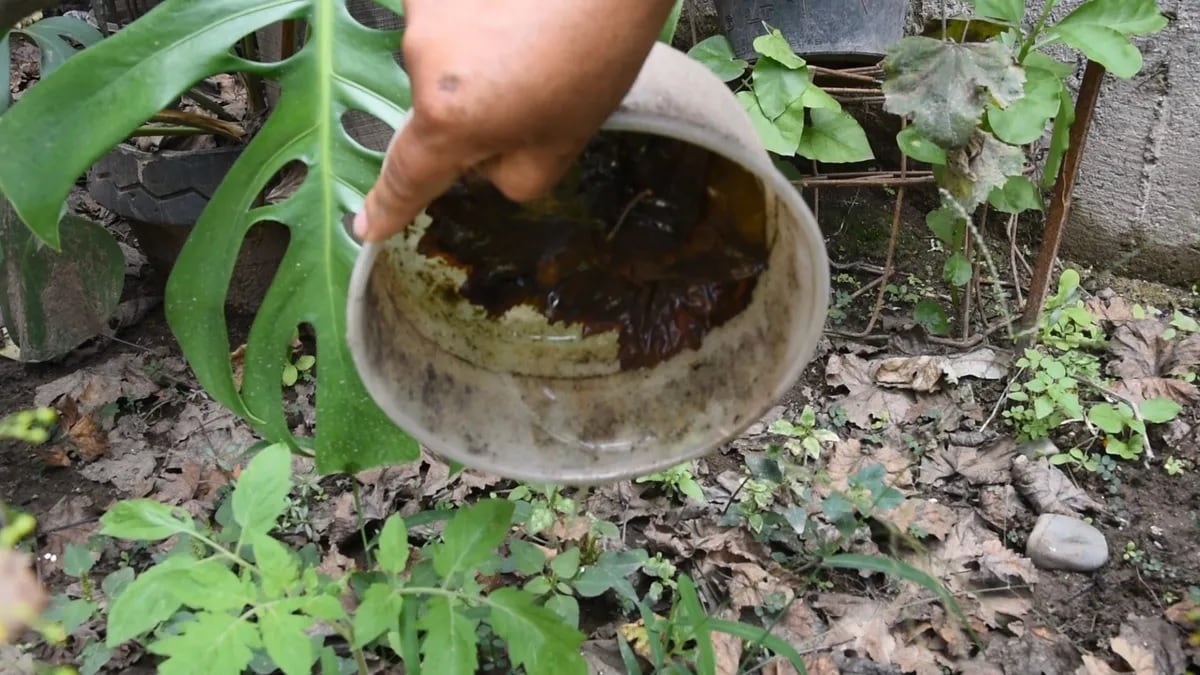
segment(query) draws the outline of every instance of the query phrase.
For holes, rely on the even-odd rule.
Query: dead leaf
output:
[[[843,594],[821,594],[813,603],[815,607],[838,619],[832,623],[822,642],[822,647],[844,652],[851,650],[859,654],[865,654],[878,663],[891,664],[899,644],[890,629],[895,619],[895,611],[886,601]]]
[[[914,393],[879,387],[875,384],[873,364],[853,355],[831,355],[827,363],[825,377],[827,385],[831,387],[845,387],[849,393],[833,405],[843,409],[848,420],[860,428],[870,428],[873,421],[884,417],[892,423],[910,422],[910,411],[915,401]]]
[[[32,559],[26,554],[12,549],[0,549],[0,645],[8,644],[18,637],[26,626],[44,610],[48,603],[48,596],[32,568]]]
[[[920,483],[931,484],[939,480],[961,474],[973,485],[1003,484],[1010,482],[1010,466],[1015,450],[1015,445],[1006,440],[1001,440],[985,448],[982,452],[976,448],[950,445],[923,456],[920,468]]]
[[[586,641],[580,647],[581,654],[587,663],[589,675],[626,675],[626,670],[616,639],[611,638],[600,640],[594,639]]]
[[[981,569],[991,573],[999,583],[1012,583],[1023,582],[1029,585],[1037,583],[1037,572],[1031,560],[1020,555],[1004,546],[1000,539],[988,539],[982,543],[980,561]]]
[[[235,384],[236,390],[241,390],[244,374],[244,363],[247,346],[244,342],[229,354],[232,368],[232,378]]]
[[[196,494],[199,487],[202,471],[202,467],[199,463],[192,461],[187,461],[178,469],[165,469],[159,479],[155,499],[165,504],[177,505],[192,499]]]
[[[913,481],[911,469],[912,459],[891,445],[876,446],[862,443],[859,439],[852,438],[837,441],[825,467],[829,478],[829,483],[817,489],[824,496],[832,490],[844,490],[848,488],[848,480],[862,469],[872,465],[883,465],[887,478],[887,484],[900,488],[912,487]]]
[[[716,658],[715,674],[720,675],[735,675],[740,672],[739,667],[743,649],[743,639],[725,633],[717,632],[710,635]]]
[[[873,371],[873,380],[881,386],[904,388],[919,392],[933,392],[943,381],[955,385],[961,378],[968,377],[984,379],[1001,379],[1007,374],[1009,357],[999,355],[994,349],[984,348],[969,353],[947,357],[929,355],[887,358],[867,363]]]
[[[1001,531],[1006,531],[1010,528],[1017,513],[1021,506],[1015,490],[1012,485],[987,485],[981,487],[979,494],[980,505],[977,513],[994,528]]]
[[[35,406],[54,406],[64,397],[70,397],[77,406],[80,416],[88,416],[106,406],[124,399],[135,401],[146,398],[159,391],[160,387],[147,376],[145,358],[134,354],[120,354],[92,367],[80,369],[68,375],[38,387],[35,393]]]
[[[1168,620],[1186,630],[1193,631],[1200,627],[1200,622],[1196,621],[1200,614],[1196,614],[1200,609],[1200,605],[1193,599],[1190,598],[1179,602],[1167,608],[1165,612],[1165,616]]]
[[[1079,650],[1068,637],[1056,631],[1052,631],[1039,626],[1027,631],[1022,636],[1003,638],[998,636],[989,642],[985,656],[989,662],[1003,666],[1003,672],[1012,675],[1042,673],[1064,674],[1073,672],[1080,664]]]
[[[80,418],[68,429],[67,434],[82,459],[86,462],[93,462],[101,458],[108,450],[108,440],[107,433],[97,423],[92,415],[87,415]]]
[[[907,500],[890,513],[889,517],[893,525],[902,531],[908,532],[916,529],[928,536],[932,536],[938,539],[944,539],[954,526],[958,515],[953,509],[937,501],[916,498]]]
[[[1127,323],[1116,328],[1109,345],[1110,350],[1118,359],[1108,365],[1108,372],[1121,380],[1113,388],[1114,392],[1136,402],[1159,397],[1170,398],[1182,405],[1200,400],[1200,390],[1195,385],[1175,378],[1183,375],[1200,363],[1200,335],[1191,335],[1178,342],[1162,338],[1166,325],[1155,319],[1144,319]]]
[[[81,467],[78,472],[86,478],[96,482],[113,484],[123,496],[134,498],[146,497],[153,490],[158,463],[146,440],[146,426],[142,418],[132,415],[124,415],[118,419],[115,427],[109,435],[110,449],[106,456],[95,462]]]
[[[842,671],[838,667],[833,656],[829,654],[802,654],[801,658],[809,675],[842,675]],[[792,664],[785,659],[777,657],[765,665],[762,671],[764,675],[798,675],[798,672]]]
[[[1075,671],[1074,675],[1120,675],[1114,670],[1104,661],[1091,654],[1083,654],[1082,657],[1083,664]]]
[[[351,571],[355,569],[356,566],[353,560],[341,554],[338,547],[335,543],[331,543],[329,550],[317,567],[317,572],[324,574],[332,578],[341,578]]]
[[[1086,309],[1093,315],[1103,321],[1107,321],[1115,325],[1120,325],[1135,320],[1132,305],[1122,297],[1113,294],[1105,300],[1101,295],[1108,295],[1112,289],[1103,289],[1095,296],[1088,298],[1085,302]]]
[[[772,633],[784,639],[798,650],[806,651],[817,637],[826,630],[825,624],[806,602],[801,599],[796,599],[788,604],[782,615],[775,621],[772,627]]]
[[[1085,511],[1106,512],[1104,506],[1090,497],[1087,493],[1075,486],[1067,475],[1057,467],[1050,464],[1047,458],[1042,457],[1032,461],[1022,454],[1012,460],[1012,471],[1014,486],[1034,507],[1037,513],[1051,513],[1076,517]]]
[[[1182,637],[1175,627],[1163,619],[1151,617],[1147,618],[1132,617],[1122,625],[1118,636],[1111,639],[1110,644],[1113,651],[1124,659],[1134,671],[1135,675],[1157,675],[1161,673],[1184,673],[1187,667],[1187,661],[1182,649]]]
[[[52,467],[59,468],[66,468],[72,465],[65,449],[59,446],[55,446],[39,451],[39,456],[45,465]]]
[[[43,517],[39,518],[39,531],[45,533],[45,544],[39,551],[39,555],[50,556],[55,562],[50,566],[55,570],[61,569],[63,552],[68,544],[73,543],[84,544],[99,527],[98,517],[93,508],[93,501],[89,496],[76,494],[64,496],[57,501]]]
[[[947,358],[947,364],[944,370],[952,384],[961,378],[968,377],[977,379],[994,380],[1002,379],[1007,376],[1011,362],[1011,355],[988,348],[981,348],[966,354],[951,356]]]

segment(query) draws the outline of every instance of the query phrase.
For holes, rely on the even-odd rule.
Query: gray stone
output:
[[[1086,572],[1098,569],[1107,562],[1109,555],[1107,543],[1102,533],[1094,527],[1077,518],[1056,514],[1047,513],[1039,517],[1027,541],[1026,554],[1036,566],[1042,569]]]

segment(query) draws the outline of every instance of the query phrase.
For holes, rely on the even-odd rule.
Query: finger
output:
[[[413,121],[403,128],[390,145],[380,176],[366,197],[364,210],[355,220],[355,234],[367,242],[382,241],[406,228],[436,197],[448,189],[461,173],[461,168],[467,159],[443,142],[438,142],[440,135],[422,132],[420,121],[414,117]]]
[[[478,169],[511,201],[521,202],[535,199],[549,193],[576,160],[585,143],[531,147],[518,149],[504,154]]]

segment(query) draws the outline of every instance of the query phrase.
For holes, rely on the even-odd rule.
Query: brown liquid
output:
[[[440,258],[467,271],[467,279],[458,292],[495,318],[521,303],[535,308],[552,321],[581,325],[583,335],[619,330],[619,357],[623,370],[651,367],[686,348],[698,349],[705,334],[744,310],[767,259],[762,191],[757,179],[733,163],[696,146],[666,138],[623,132],[603,132],[591,142],[574,168],[549,197],[522,206],[512,202],[484,180],[463,180],[426,210],[433,220],[417,246],[422,255]]]

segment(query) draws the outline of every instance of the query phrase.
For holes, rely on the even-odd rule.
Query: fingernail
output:
[[[365,239],[368,231],[368,223],[364,212],[356,213],[353,224],[353,230],[356,236],[361,239]]]

